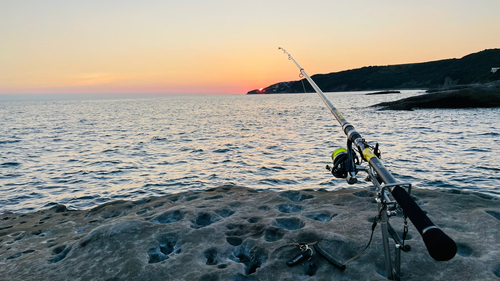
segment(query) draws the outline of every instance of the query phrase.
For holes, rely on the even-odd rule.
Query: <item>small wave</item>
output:
[[[32,196],[26,195],[19,195],[17,196],[16,196],[8,200],[10,202],[15,202],[15,203],[19,202],[23,200],[32,199]]]
[[[0,179],[9,179],[14,178],[21,177],[21,174],[6,174],[4,175],[0,175]]]
[[[37,189],[41,190],[45,190],[62,189],[66,189],[67,187],[68,186],[53,185],[45,186],[41,185],[43,186],[37,186]]]
[[[336,186],[338,185],[337,182],[338,181],[332,180],[325,180],[319,183],[320,186]]]
[[[267,146],[266,149],[273,150],[278,148],[278,146],[276,145],[270,145],[272,146]]]
[[[487,133],[479,134],[479,136],[500,136],[500,133],[492,132]]]
[[[56,180],[55,183],[66,184],[77,184],[86,183],[86,181],[81,179],[70,179],[66,180]]]
[[[111,195],[111,200],[121,200],[130,198],[133,195],[131,194],[117,194],[112,196]]]
[[[136,190],[131,192],[132,195],[141,194],[146,194],[147,192],[143,190]]]
[[[85,196],[74,198],[70,201],[88,200],[90,200],[96,198],[96,196],[87,195]]]
[[[144,185],[143,188],[149,188],[153,187],[161,188],[175,186],[192,186],[192,183],[190,182],[169,182],[167,183],[149,183]]]
[[[122,166],[124,167],[119,167],[119,169],[123,171],[124,170],[136,170],[139,168],[136,166]]]
[[[493,171],[500,171],[500,168],[490,167],[478,166],[477,168],[479,169]]]
[[[228,149],[218,149],[216,150],[212,151],[215,153],[226,153],[232,150]]]
[[[122,162],[118,160],[105,160],[103,161],[99,161],[91,163],[90,166],[101,165],[110,165],[119,164]]]
[[[181,160],[176,162],[172,162],[166,161],[160,162],[156,165],[171,165],[184,164],[188,163],[188,162],[184,160]]]
[[[5,167],[14,167],[22,165],[20,164],[22,163],[14,162],[6,162],[1,164],[0,165],[0,166]]]
[[[456,188],[456,186],[452,184],[446,182],[442,180],[427,180],[423,181],[425,186],[427,186],[437,188]]]
[[[154,142],[161,142],[168,141],[168,139],[166,138],[156,136],[152,138],[151,141]]]
[[[62,173],[62,176],[75,175],[85,175],[89,174],[89,172],[84,170],[80,170],[76,171],[66,172]]]
[[[279,166],[275,166],[269,167],[263,166],[258,169],[261,171],[270,171],[287,170],[284,168]]]
[[[17,143],[22,141],[20,140],[6,140],[4,141],[0,141],[0,145],[4,144]]]
[[[143,185],[143,188],[158,187],[165,187],[170,186],[170,184],[160,183],[150,183]]]
[[[487,149],[483,148],[473,147],[471,148],[469,148],[468,151],[471,152],[489,152],[492,150],[488,148]]]
[[[284,185],[291,185],[298,184],[298,182],[293,180],[287,179],[279,179],[267,178],[265,179],[259,180],[260,183],[268,184],[273,185],[277,184]]]
[[[97,175],[109,175],[114,174],[123,173],[123,171],[118,169],[119,170],[105,171],[101,171],[97,172]]]

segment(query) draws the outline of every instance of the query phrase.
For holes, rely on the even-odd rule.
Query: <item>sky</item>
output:
[[[246,1],[230,0],[122,0],[116,1],[108,0],[0,0],[0,94],[45,94],[78,93],[103,94],[110,93],[241,94],[282,81],[298,80],[299,71],[277,47],[284,47],[309,74],[327,73],[373,65],[384,65],[410,63],[460,57],[486,49],[500,48],[500,0],[494,0],[417,0],[309,0],[305,1],[259,0]]]

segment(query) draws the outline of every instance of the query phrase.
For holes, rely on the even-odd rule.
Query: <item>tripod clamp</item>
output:
[[[405,245],[404,242],[408,229],[406,214],[404,217],[405,225],[404,227],[403,238],[402,240],[399,235],[389,223],[389,218],[396,215],[398,210],[400,208],[397,202],[392,199],[390,195],[393,188],[397,186],[406,187],[408,194],[411,194],[412,183],[408,182],[400,182],[381,185],[378,180],[374,172],[370,169],[366,169],[373,184],[377,191],[376,200],[380,214],[380,222],[382,230],[382,236],[384,248],[385,264],[388,275],[388,279],[393,280],[400,280],[401,274],[401,251],[408,252],[412,249],[409,245]],[[389,235],[392,237],[395,243],[394,247],[395,252],[394,265],[392,262],[389,241]]]
[[[383,184],[378,175],[371,166],[365,166],[357,165],[352,146],[348,140],[348,149],[336,150],[332,156],[334,163],[334,167],[327,166],[334,176],[340,178],[345,178],[349,184],[357,182],[355,178],[351,180],[350,175],[354,177],[357,172],[362,171],[368,173],[367,180],[371,181],[376,191],[376,195],[375,199],[378,204],[378,208],[379,214],[377,218],[381,226],[385,260],[386,270],[388,274],[388,279],[393,280],[400,280],[401,272],[401,251],[408,252],[412,249],[409,245],[405,245],[405,240],[408,230],[407,218],[404,214],[404,224],[403,239],[389,223],[389,218],[397,215],[398,211],[403,211],[399,205],[393,198],[391,192],[396,187],[401,187],[407,190],[407,194],[411,195],[412,184],[409,182],[399,182]],[[394,240],[395,257],[393,262],[391,256],[391,252],[389,242],[389,236]],[[376,146],[377,154],[380,155],[378,144]],[[338,162],[344,161],[343,166]],[[342,168],[346,172],[339,171]]]

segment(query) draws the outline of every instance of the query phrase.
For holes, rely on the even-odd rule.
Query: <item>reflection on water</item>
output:
[[[310,188],[331,190],[351,187],[342,180],[333,179],[323,167],[329,163],[331,153],[337,146],[345,146],[345,138],[336,121],[316,94],[296,94],[290,95],[216,96],[165,96],[121,99],[6,101],[0,103],[1,126],[0,131],[0,211],[26,211],[40,209],[60,202],[74,208],[88,208],[111,200],[122,199],[130,200],[190,190],[199,190],[225,184],[243,185],[251,188],[281,190]],[[500,132],[499,127],[500,109],[378,111],[368,106],[376,103],[419,94],[419,91],[405,91],[400,95],[365,96],[362,92],[350,93],[328,93],[328,97],[368,142],[379,142],[383,153],[382,160],[399,181],[412,181],[418,188],[455,188],[500,195]],[[366,182],[353,187],[367,187]]]

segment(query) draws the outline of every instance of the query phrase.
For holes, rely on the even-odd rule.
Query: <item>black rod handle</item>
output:
[[[452,259],[456,254],[457,250],[457,246],[453,239],[444,233],[441,229],[437,228],[411,197],[402,187],[396,186],[392,192],[394,198],[402,208],[410,219],[421,235],[428,251],[432,258],[438,261],[446,261]]]
[[[346,269],[346,266],[332,257],[332,256],[323,250],[318,244],[314,244],[314,247],[318,253],[322,256],[332,265],[343,271]]]
[[[438,261],[446,261],[452,259],[456,254],[457,250],[457,246],[455,242],[432,222],[407,192],[401,186],[397,186],[392,189],[392,194],[394,198],[404,211],[418,231],[422,236],[424,242],[431,257]],[[378,158],[372,157],[369,162],[371,167],[377,172],[383,182],[387,184],[396,183],[396,181],[392,175],[382,164]]]

